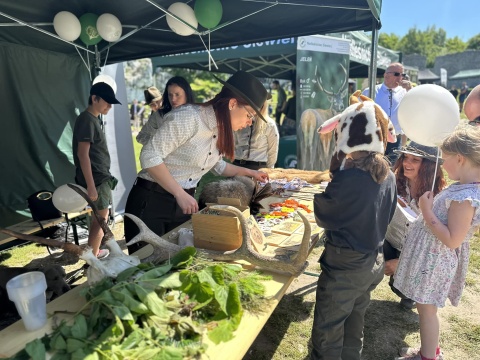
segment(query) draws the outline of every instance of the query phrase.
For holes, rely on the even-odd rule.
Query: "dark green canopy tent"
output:
[[[186,68],[190,69],[203,70],[225,73],[232,73],[238,70],[247,71],[258,77],[289,80],[293,79],[296,67],[297,47],[297,37],[288,37],[290,38],[272,40],[212,49],[210,53],[216,64],[209,61],[207,50],[161,56],[152,58],[152,64],[154,68],[161,67]],[[364,78],[368,77],[371,44],[370,37],[359,31],[352,32],[327,34],[327,36],[346,38],[350,40],[350,61],[349,78]],[[377,53],[377,75],[380,76],[391,62],[401,61],[401,53],[378,46]]]
[[[70,0],[66,1],[50,0],[2,0],[0,5],[0,88],[2,107],[0,130],[4,135],[1,145],[0,214],[0,227],[21,221],[27,195],[41,189],[52,189],[73,179],[72,155],[70,146],[72,126],[78,111],[86,108],[92,69],[99,69],[106,64],[115,64],[128,60],[204,50],[206,46],[218,48],[306,35],[359,30],[372,30],[375,45],[380,22],[381,0],[222,0],[223,14],[220,24],[212,30],[199,27],[195,35],[181,36],[171,31],[166,21],[167,8],[177,0]],[[61,11],[68,11],[79,17],[86,13],[102,14],[107,13],[115,15],[121,21],[123,32],[121,38],[114,44],[103,40],[96,46],[87,47],[79,40],[68,42],[56,35],[53,25],[54,16]],[[127,169],[122,165],[133,162],[133,153],[127,157],[121,156],[122,147],[131,147],[131,136],[122,133],[122,138],[110,151],[113,158],[122,159],[116,176],[132,179],[130,165]],[[115,107],[115,124],[112,131],[116,133],[125,128],[128,117],[124,84],[117,79],[117,94],[125,105]],[[131,184],[125,179],[122,197],[129,191]],[[375,72],[375,63],[372,59],[370,68]],[[194,8],[194,0],[186,3]]]
[[[201,36],[206,44],[210,43],[212,48],[218,48],[283,38],[357,30],[380,29],[380,18],[381,0],[264,0],[260,1],[244,0],[223,0],[223,15],[220,23],[216,28],[209,30],[199,26],[198,35],[180,36],[172,32],[166,22],[166,10],[176,0],[139,0],[135,1],[123,0],[71,0],[67,1],[45,0],[37,2],[29,0],[5,0],[0,3],[0,19],[1,23],[0,41],[24,45],[77,56],[77,52],[72,43],[59,39],[56,35],[52,24],[55,14],[61,11],[68,11],[79,17],[86,13],[102,14],[111,13],[119,19],[123,26],[123,35],[117,43],[112,44],[102,41],[98,46],[101,62],[113,63],[142,58],[202,50],[206,49],[199,36]],[[86,48],[78,39],[75,43],[78,48]],[[185,1],[193,8],[195,1]],[[89,52],[95,52],[91,46]]]

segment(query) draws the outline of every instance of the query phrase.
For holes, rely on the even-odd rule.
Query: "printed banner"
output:
[[[333,133],[318,135],[317,130],[320,125],[345,109],[348,99],[348,78],[350,41],[342,39],[323,36],[307,36],[298,38],[297,49],[297,74],[296,82],[297,104],[297,128],[297,152],[298,168],[306,170],[328,170],[335,145]]]

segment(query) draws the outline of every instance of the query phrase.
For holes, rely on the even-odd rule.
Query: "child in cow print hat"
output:
[[[347,160],[359,156],[358,152],[368,152],[373,157],[379,157],[377,154],[383,155],[387,145],[387,141],[392,142],[396,142],[395,131],[393,125],[388,118],[385,112],[369,98],[356,91],[350,98],[350,106],[341,113],[323,123],[318,130],[319,133],[324,134],[335,130],[336,148],[331,161],[330,171],[333,173],[338,170],[341,170],[347,166]],[[385,167],[383,173],[387,172]],[[350,155],[356,153],[356,155]]]
[[[384,261],[382,247],[387,227],[393,216],[396,205],[396,185],[395,178],[384,155],[387,140],[393,138],[393,127],[383,111],[370,99],[361,95],[359,101],[357,92],[350,99],[351,104],[344,112],[325,122],[318,132],[327,132],[336,129],[336,152],[331,163],[332,180],[323,193],[314,196],[314,211],[317,224],[325,229],[325,248],[319,260],[322,271],[318,280],[312,337],[312,359],[329,358],[358,358],[363,346],[363,331],[365,311],[370,301],[370,294],[383,278]]]

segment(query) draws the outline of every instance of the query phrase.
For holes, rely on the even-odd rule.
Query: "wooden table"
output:
[[[269,318],[295,277],[288,275],[283,275],[267,272],[263,272],[272,276],[271,280],[265,282],[266,290],[266,295],[273,298],[263,313],[256,315],[245,312],[233,339],[227,342],[215,345],[207,340],[208,348],[204,358],[212,360],[221,360],[225,359],[228,353],[228,360],[238,359],[242,359]],[[26,331],[21,320],[11,325],[0,332],[0,355],[11,356],[24,348],[27,343],[52,331],[52,317],[50,316],[56,312],[66,312],[73,313],[79,310],[85,303],[85,299],[79,294],[84,285],[80,285],[58,298],[47,304],[47,312],[49,316],[47,323],[42,329],[30,332]],[[142,259],[146,257],[152,253],[153,249],[150,244],[133,254]],[[191,221],[181,226],[186,227],[191,226]],[[268,202],[276,202],[280,199],[276,198]],[[167,233],[164,238],[169,238]]]

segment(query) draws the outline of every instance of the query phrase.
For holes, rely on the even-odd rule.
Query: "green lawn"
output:
[[[136,139],[136,135],[132,135],[133,143],[135,158],[136,167],[137,173],[141,170],[140,159],[139,160],[141,150],[143,145],[137,142]]]

